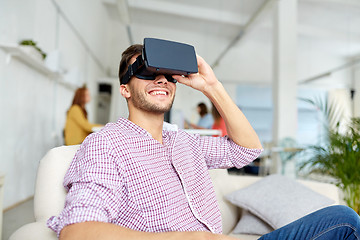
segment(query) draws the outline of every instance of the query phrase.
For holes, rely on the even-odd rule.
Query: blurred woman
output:
[[[200,116],[200,118],[197,124],[200,127],[210,129],[214,122],[214,120],[211,114],[209,112],[208,114],[207,105],[206,107],[205,103],[199,103],[197,107],[197,110]]]
[[[212,114],[214,119],[214,123],[213,124],[212,129],[220,130],[222,132],[221,136],[223,136],[227,135],[227,131],[226,127],[225,122],[218,111],[214,105],[212,105]]]
[[[72,145],[81,144],[86,137],[92,132],[93,127],[101,127],[104,125],[96,124],[92,124],[88,121],[87,116],[87,112],[85,108],[86,103],[87,103],[91,100],[89,91],[86,87],[82,87],[77,89],[74,96],[72,104],[69,110],[68,109],[64,133],[65,141],[65,145]]]
[[[211,129],[212,126],[214,122],[213,116],[209,113],[207,107],[205,103],[202,102],[197,105],[197,112],[199,113],[200,117],[196,125],[190,123],[190,127],[196,129]]]

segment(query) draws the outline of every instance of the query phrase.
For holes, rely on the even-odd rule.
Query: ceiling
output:
[[[114,20],[126,26],[129,43],[141,43],[144,37],[155,37],[188,43],[195,46],[197,53],[203,56],[208,63],[213,66],[218,78],[225,82],[242,82],[248,84],[266,84],[271,83],[272,74],[273,32],[273,22],[274,8],[278,0],[179,0],[175,1],[157,0],[103,0],[110,16]],[[328,76],[349,70],[358,65],[360,54],[360,0],[298,0],[298,81],[311,83],[324,81],[323,76],[327,76],[326,82],[332,80]],[[348,86],[350,82],[345,82],[343,86]],[[336,82],[339,78],[332,78]]]

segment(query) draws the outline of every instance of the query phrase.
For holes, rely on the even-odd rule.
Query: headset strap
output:
[[[139,55],[134,63],[129,65],[127,71],[121,80],[121,84],[127,84],[130,80],[133,75],[135,75],[135,73],[143,64],[142,55]]]

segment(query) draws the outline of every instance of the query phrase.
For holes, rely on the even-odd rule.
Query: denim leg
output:
[[[353,240],[360,240],[360,218],[358,214],[349,207],[341,205],[331,206],[317,211],[297,220],[285,226],[263,236],[259,240],[310,240],[336,240],[340,239]]]

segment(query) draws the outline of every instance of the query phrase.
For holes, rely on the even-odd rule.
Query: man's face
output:
[[[158,75],[155,80],[145,80],[137,78],[134,76],[127,85],[129,90],[130,96],[128,99],[129,103],[136,108],[144,111],[158,113],[164,113],[170,110],[174,100],[176,89],[176,84],[168,81],[163,75]],[[137,56],[133,56],[131,63],[135,61]]]

